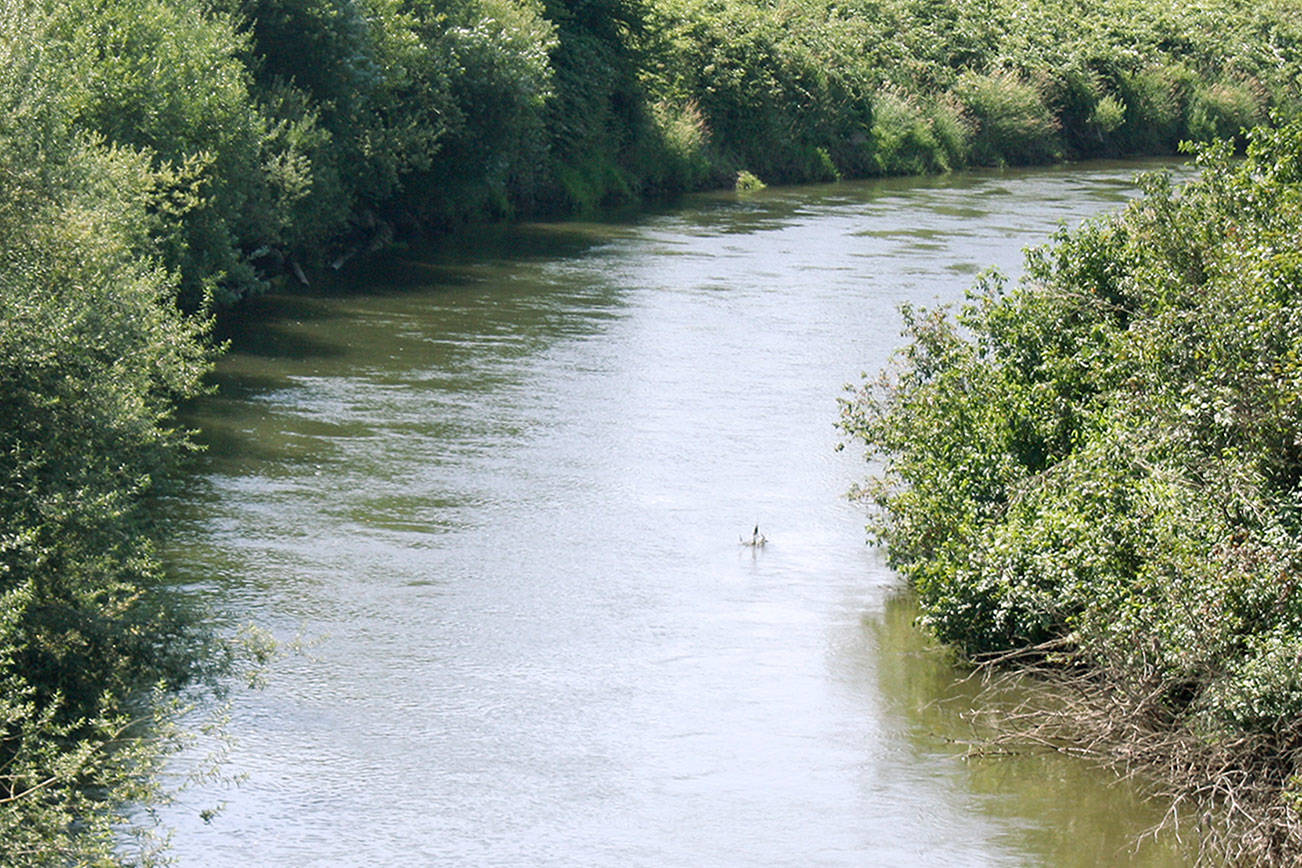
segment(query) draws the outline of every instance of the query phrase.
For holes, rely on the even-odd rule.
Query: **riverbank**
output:
[[[138,0],[57,4],[9,0],[19,21],[10,38],[16,64],[51,82],[47,94],[73,131],[148,157],[137,170],[159,197],[151,254],[179,275],[183,305],[197,310],[208,293],[222,307],[279,282],[305,282],[397,240],[476,221],[574,214],[588,209],[731,185],[742,171],[774,184],[1110,157],[1173,154],[1179,141],[1229,137],[1272,116],[1298,113],[1301,30],[1295,2],[1105,0],[1086,9],[1068,0],[970,0],[755,4],[746,0],[321,0]]]
[[[1302,532],[1298,519],[1300,412],[1299,238],[1302,234],[1302,126],[1256,131],[1242,163],[1221,146],[1202,155],[1199,177],[1179,189],[1155,177],[1140,200],[1118,215],[1087,224],[1028,254],[1027,278],[1015,288],[987,278],[958,312],[908,310],[909,343],[890,372],[845,400],[843,426],[886,464],[861,494],[876,508],[873,531],[895,565],[918,590],[928,626],[974,660],[1000,659],[1049,670],[1081,691],[1066,713],[1031,716],[1030,734],[1060,745],[1084,744],[1126,768],[1144,769],[1184,810],[1217,817],[1202,830],[1209,848],[1235,860],[1291,862],[1302,847],[1297,791],[1302,777],[1302,693],[1296,663],[1302,653],[1302,597],[1295,583]]]

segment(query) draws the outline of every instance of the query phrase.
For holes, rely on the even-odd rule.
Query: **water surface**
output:
[[[237,695],[229,770],[248,775],[241,787],[200,786],[164,812],[180,865],[802,866],[1167,864],[1170,854],[1129,844],[1159,813],[1105,775],[1060,757],[964,762],[958,714],[973,692],[912,627],[913,609],[898,580],[864,541],[862,512],[842,496],[865,468],[856,448],[837,453],[837,399],[844,384],[881,367],[900,340],[897,304],[958,301],[981,268],[1018,272],[1022,247],[1132,196],[1133,163],[841,185],[693,198],[672,210],[609,223],[570,223],[489,230],[397,256],[351,291],[263,300],[246,311],[243,332],[218,369],[219,393],[193,410],[209,449],[177,511],[178,539],[167,554],[183,591],[203,599],[231,626],[251,622],[312,647],[275,665],[265,690]],[[772,542],[757,551],[737,544],[757,522]],[[198,812],[221,802],[225,809],[207,824]]]

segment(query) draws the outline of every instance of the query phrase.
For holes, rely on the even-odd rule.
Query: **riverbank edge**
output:
[[[1302,548],[1294,503],[1302,470],[1294,447],[1302,427],[1293,372],[1299,337],[1294,310],[1302,287],[1297,241],[1302,232],[1302,124],[1250,132],[1247,156],[1237,161],[1226,144],[1202,151],[1198,176],[1178,189],[1159,176],[1146,181],[1144,197],[1118,213],[1057,234],[1045,247],[1028,252],[1027,277],[1014,289],[987,278],[958,312],[906,310],[908,339],[891,370],[843,398],[842,428],[884,465],[857,494],[872,507],[871,535],[918,593],[927,627],[983,673],[1033,675],[1049,688],[1043,701],[979,711],[997,733],[994,743],[1079,753],[1141,780],[1171,807],[1164,826],[1183,834],[1195,861],[1287,863],[1302,853],[1302,598],[1291,578]]]

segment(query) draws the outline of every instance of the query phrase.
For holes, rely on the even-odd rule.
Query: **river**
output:
[[[843,385],[881,368],[900,341],[899,303],[957,302],[983,267],[1018,273],[1023,247],[1133,196],[1134,162],[697,196],[670,209],[616,219],[476,230],[432,248],[399,253],[346,290],[262,299],[245,310],[238,339],[217,368],[218,393],[191,410],[208,450],[175,507],[174,538],[165,554],[180,593],[209,605],[227,628],[250,622],[305,646],[271,666],[264,689],[235,693],[229,730],[237,741],[224,768],[243,784],[202,783],[159,811],[179,865],[762,866],[1180,864],[1163,846],[1130,847],[1161,812],[1107,775],[1061,756],[963,760],[961,715],[974,691],[914,628],[910,597],[865,538],[863,511],[843,495],[867,470],[856,446],[838,452],[837,401]],[[759,550],[739,545],[757,523],[770,542]],[[200,744],[172,767],[178,776],[210,745]]]

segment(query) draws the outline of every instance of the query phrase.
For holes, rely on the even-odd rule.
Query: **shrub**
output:
[[[1105,94],[1095,105],[1089,114],[1088,123],[1104,135],[1111,134],[1121,127],[1125,123],[1126,108],[1123,102],[1113,94]]]
[[[879,90],[874,98],[874,121],[872,129],[872,151],[877,171],[882,174],[918,174],[947,171],[961,165],[967,150],[968,129],[960,113],[943,104],[925,105],[917,98],[897,87],[889,86]]]
[[[202,344],[206,321],[182,315],[176,304],[177,279],[151,255],[160,218],[186,205],[185,178],[154,167],[151,155],[114,145],[75,128],[84,111],[68,64],[40,8],[23,0],[0,0],[0,683],[0,858],[6,865],[107,864],[118,856],[124,801],[156,796],[155,762],[167,743],[163,699],[149,692],[150,683],[180,683],[196,662],[177,646],[178,622],[142,595],[158,575],[143,498],[163,478],[186,439],[169,417],[175,400],[196,392],[209,356]],[[143,718],[157,724],[143,735],[132,724]]]
[[[1219,81],[1195,89],[1189,106],[1188,133],[1193,140],[1207,142],[1219,139],[1232,139],[1238,137],[1262,119],[1258,101],[1247,86],[1233,82]]]
[[[711,131],[714,155],[724,168],[746,167],[772,180],[829,180],[844,174],[863,174],[873,169],[871,92],[877,84],[857,52],[859,35],[846,23],[823,14],[822,9],[793,6],[772,13],[743,3],[711,3],[700,0],[678,0],[657,5],[655,26],[661,33],[663,58],[652,81],[655,91],[679,102],[694,101]]]
[[[79,0],[54,5],[56,28],[49,35],[72,68],[70,102],[78,127],[102,133],[110,142],[148,151],[158,167],[189,165],[195,173],[196,202],[159,230],[167,264],[180,271],[190,305],[196,306],[210,285],[227,301],[262,289],[262,277],[245,254],[262,244],[281,245],[288,229],[273,197],[270,124],[251,101],[248,73],[242,62],[243,45],[228,21],[209,15],[200,4],[179,0],[133,0],[110,4]],[[288,177],[303,167],[293,154],[282,154],[276,176],[283,194],[300,188],[300,179]]]
[[[742,170],[737,173],[734,187],[737,192],[742,193],[752,193],[765,189],[767,185],[760,179],[749,171]]]
[[[1185,130],[1186,105],[1195,80],[1195,75],[1179,62],[1159,65],[1149,66],[1123,77],[1120,82],[1120,95],[1127,108],[1126,122],[1122,135],[1128,149],[1152,153],[1174,153]]]
[[[698,105],[691,99],[680,105],[663,99],[652,106],[652,113],[663,156],[662,167],[653,177],[651,182],[655,189],[666,191],[697,189],[707,184],[712,172],[713,157],[710,152],[711,133]]]
[[[974,129],[970,145],[972,162],[983,165],[1021,164],[1050,161],[1061,156],[1061,146],[1057,136],[1060,126],[1050,112],[1036,89],[1012,72],[1002,71],[991,74],[963,73],[955,85],[954,92],[972,119]]]
[[[415,84],[418,92],[436,86],[447,91],[441,98],[442,128],[426,145],[422,159],[397,168],[393,188],[402,188],[401,208],[426,223],[444,225],[470,219],[494,219],[533,207],[545,180],[549,157],[547,112],[557,84],[550,53],[557,50],[557,27],[544,18],[543,3],[524,0],[477,0],[455,4],[424,2],[417,7],[415,30],[431,55],[423,60],[424,72]],[[361,195],[368,208],[386,209],[386,191]]]

